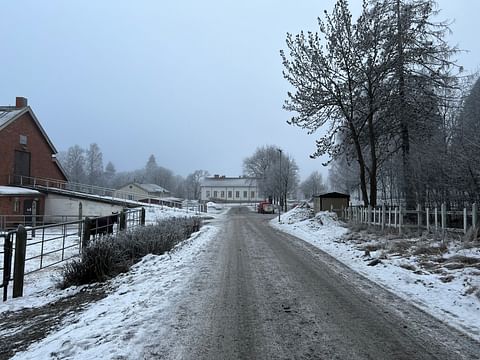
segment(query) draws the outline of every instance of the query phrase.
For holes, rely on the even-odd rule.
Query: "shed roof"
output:
[[[350,195],[337,192],[325,192],[317,195],[312,196],[314,197],[321,198],[350,198]]]

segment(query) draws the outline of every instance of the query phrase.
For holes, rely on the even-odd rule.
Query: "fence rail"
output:
[[[83,247],[87,246],[88,242],[106,234],[112,234],[127,230],[131,230],[138,226],[143,226],[145,222],[145,209],[130,209],[117,214],[101,217],[89,218],[61,223],[32,227],[26,227],[20,224],[17,229],[6,231],[0,231],[0,270],[2,274],[3,301],[7,299],[9,282],[13,281],[13,297],[19,297],[23,295],[23,286],[24,276],[34,273],[42,269],[53,266],[77,256],[81,253]]]
[[[416,209],[407,209],[400,207],[389,207],[385,206],[372,208],[373,207],[349,207],[340,211],[341,216],[344,220],[356,223],[382,227],[382,229],[389,227],[397,228],[400,234],[405,229],[424,229],[428,231],[458,231],[466,234],[471,227],[476,227],[478,223],[478,209],[475,203],[469,208],[465,208],[460,211],[447,211],[446,204],[442,204],[440,208],[423,208],[418,204]]]
[[[16,185],[39,189],[46,189],[61,190],[75,192],[107,198],[112,200],[131,201],[163,205],[165,206],[181,208],[183,203],[179,200],[161,198],[156,196],[149,195],[144,200],[142,194],[126,191],[87,184],[63,181],[55,179],[32,177],[20,175],[8,175],[8,185]]]

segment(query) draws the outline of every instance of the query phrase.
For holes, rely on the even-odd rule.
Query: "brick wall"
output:
[[[0,131],[0,159],[3,159],[0,163],[0,185],[6,185],[8,182],[8,175],[14,173],[14,158],[15,150],[25,151],[31,153],[30,173],[32,177],[50,178],[60,180],[66,180],[64,176],[58,167],[52,159],[52,150],[45,139],[29,113],[27,112],[22,115],[7,127]],[[20,143],[20,135],[27,135],[27,145],[21,145]]]
[[[0,215],[8,215],[6,216],[18,215],[20,220],[24,214],[24,200],[37,200],[37,215],[43,215],[45,207],[45,199],[43,193],[42,195],[26,196],[14,196],[16,195],[8,196],[0,196]],[[14,212],[14,205],[15,199],[18,199],[19,206],[18,211]]]

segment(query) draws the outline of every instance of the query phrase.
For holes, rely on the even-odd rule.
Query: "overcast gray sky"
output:
[[[75,143],[85,148],[95,141],[103,152],[105,165],[110,159],[119,171],[136,169],[144,166],[150,154],[154,154],[158,164],[184,176],[196,169],[204,169],[214,173],[236,176],[242,174],[242,160],[253,153],[258,145],[277,144],[296,159],[303,178],[316,169],[325,172],[319,159],[308,159],[315,149],[315,136],[285,123],[293,115],[281,109],[289,86],[282,76],[282,65],[279,50],[285,48],[286,32],[297,33],[302,30],[317,31],[317,16],[333,8],[334,0],[248,0],[236,1],[206,0],[150,1],[144,0],[60,1],[17,0],[1,2],[0,39],[1,46],[0,69],[2,84],[0,88],[0,105],[13,105],[15,96],[25,96],[58,150],[66,150]],[[451,42],[471,52],[459,55],[459,62],[469,71],[477,70],[480,63],[480,44],[478,36],[480,0],[440,0],[441,19],[453,19]],[[359,12],[361,1],[355,0],[350,2],[355,15]]]

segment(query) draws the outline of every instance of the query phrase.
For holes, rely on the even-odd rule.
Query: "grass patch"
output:
[[[160,221],[155,225],[135,228],[134,230],[120,233],[116,236],[106,236],[92,242],[84,249],[80,258],[69,262],[63,267],[60,288],[64,289],[71,286],[105,281],[121,273],[129,270],[132,265],[148,254],[160,255],[170,250],[176,245],[187,238],[194,232],[200,230],[200,218],[173,218]]]
[[[414,255],[440,255],[444,253],[448,250],[447,246],[444,243],[436,245],[424,244],[417,247],[415,249],[413,252]]]

